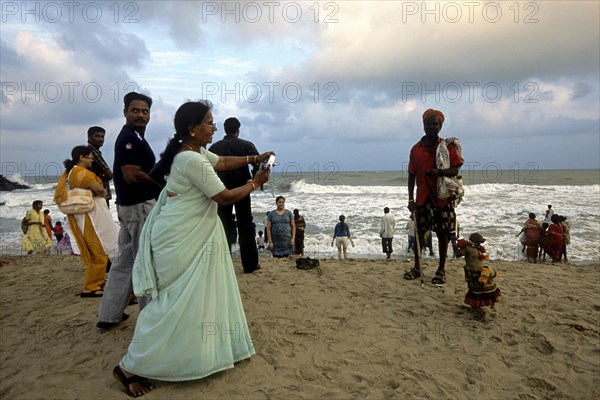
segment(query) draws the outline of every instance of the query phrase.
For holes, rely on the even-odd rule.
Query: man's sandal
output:
[[[124,388],[126,394],[131,397],[139,397],[144,394],[135,395],[128,386],[134,383],[138,383],[148,390],[148,392],[155,388],[146,378],[135,375],[127,378],[118,364],[113,370],[113,376],[117,382],[121,383]]]
[[[418,270],[413,269],[412,269],[405,271],[404,278],[404,279],[409,280],[414,280],[421,277],[421,275]]]
[[[445,279],[443,277],[435,276],[436,277],[432,278],[432,283],[436,285],[441,285],[445,284]]]

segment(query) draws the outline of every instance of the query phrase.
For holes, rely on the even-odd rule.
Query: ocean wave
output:
[[[396,255],[402,255],[406,244],[405,228],[409,215],[407,208],[407,184],[391,186],[385,184],[392,175],[357,173],[355,179],[367,184],[352,184],[351,178],[345,177],[337,182],[313,182],[309,178],[288,180],[275,176],[271,182],[265,185],[265,191],[256,190],[252,195],[252,206],[258,230],[265,230],[262,222],[266,212],[275,208],[275,197],[283,194],[286,198],[286,207],[291,210],[297,207],[305,217],[307,224],[307,252],[329,251],[334,228],[340,214],[345,214],[357,246],[351,249],[351,254],[366,256],[379,256],[380,252],[379,226],[384,207],[389,207],[396,220],[396,233],[393,246],[397,247]],[[572,228],[569,259],[576,262],[588,260],[596,261],[600,259],[600,185],[560,186],[555,185],[541,186],[489,182],[466,186],[465,199],[456,210],[463,237],[479,230],[488,240],[488,249],[494,257],[510,260],[519,260],[522,256],[516,235],[531,211],[542,217],[548,204],[552,204],[557,213],[567,216]],[[31,207],[31,202],[39,198],[50,211],[55,221],[65,218],[52,202],[55,183],[34,183],[31,189],[9,192],[0,192],[0,200],[6,202],[4,206],[0,206],[0,239],[3,245],[12,243],[15,247],[20,241],[19,221]],[[112,217],[117,220],[116,209],[111,201]]]

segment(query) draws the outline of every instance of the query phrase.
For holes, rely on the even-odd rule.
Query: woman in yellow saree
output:
[[[76,146],[71,153],[72,160],[65,160],[64,164],[66,168],[60,178],[55,192],[54,201],[59,205],[67,199],[67,190],[75,188],[90,189],[94,195],[95,207],[89,213],[67,215],[68,223],[80,249],[81,258],[84,264],[84,282],[81,297],[102,297],[102,289],[105,283],[106,266],[109,260],[115,256],[118,249],[117,242],[119,231],[119,227],[114,221],[105,200],[107,194],[101,180],[94,173],[89,170],[93,161],[92,150],[87,146]]]

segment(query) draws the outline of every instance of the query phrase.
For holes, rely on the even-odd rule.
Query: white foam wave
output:
[[[464,237],[478,230],[488,238],[488,250],[493,257],[511,260],[522,259],[521,248],[516,235],[530,212],[536,213],[539,219],[543,216],[548,204],[552,204],[557,213],[567,216],[572,228],[569,259],[573,261],[600,261],[600,185],[576,186],[531,186],[515,184],[487,184],[468,185],[464,201],[456,210]],[[396,254],[406,254],[406,233],[404,229],[408,219],[406,186],[372,186],[322,185],[298,181],[291,184],[289,193],[284,193],[287,209],[299,208],[307,221],[307,251],[329,251],[334,227],[340,214],[344,214],[355,239],[356,247],[350,249],[350,253],[363,256],[380,254],[379,226],[384,207],[390,207],[397,222],[394,244],[398,250]],[[267,193],[258,193],[253,201],[253,207],[259,216],[274,208],[274,199]],[[438,243],[434,237],[434,250]]]
[[[465,201],[456,209],[463,235],[468,236],[471,232],[480,231],[488,239],[486,247],[493,257],[511,260],[521,259],[520,247],[516,236],[530,211],[542,217],[548,204],[552,204],[557,213],[568,217],[572,228],[569,259],[575,261],[590,261],[600,262],[600,185],[574,186],[533,186],[514,184],[485,183],[466,186]],[[266,212],[275,208],[275,197],[281,194],[286,197],[286,209],[298,208],[307,221],[306,242],[306,254],[310,256],[323,252],[337,257],[337,250],[330,247],[333,230],[340,214],[344,214],[354,236],[356,247],[349,249],[350,254],[365,256],[381,255],[379,226],[384,207],[389,207],[397,222],[394,243],[396,256],[406,254],[406,233],[404,229],[408,220],[406,185],[392,186],[373,186],[327,185],[298,180],[277,188],[283,192],[271,192],[270,188],[252,193],[252,201],[257,230],[264,230],[262,222]],[[9,192],[0,192],[0,201],[6,201],[5,205],[0,207],[0,216],[3,222],[0,228],[0,242],[19,242],[18,222],[31,207],[31,201],[40,198],[56,220],[64,218],[52,201],[54,184],[34,184],[32,189]],[[111,212],[117,221],[115,206],[111,204]],[[437,241],[434,237],[434,251],[437,245]]]
[[[295,193],[318,194],[336,193],[339,194],[363,194],[367,193],[376,194],[378,193],[383,194],[394,193],[398,191],[397,187],[393,186],[363,186],[341,185],[324,185],[305,182],[303,179],[299,181],[295,181],[290,184],[290,192]]]

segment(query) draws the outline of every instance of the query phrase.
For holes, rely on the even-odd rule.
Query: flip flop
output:
[[[119,382],[123,387],[126,394],[131,397],[140,397],[144,394],[136,395],[129,389],[129,385],[133,383],[138,383],[150,391],[155,387],[145,378],[135,375],[127,378],[118,364],[113,370],[113,376],[117,382]]]
[[[85,292],[81,292],[80,295],[81,298],[89,298],[102,297],[103,295],[103,291],[101,290],[95,290],[97,291]]]

